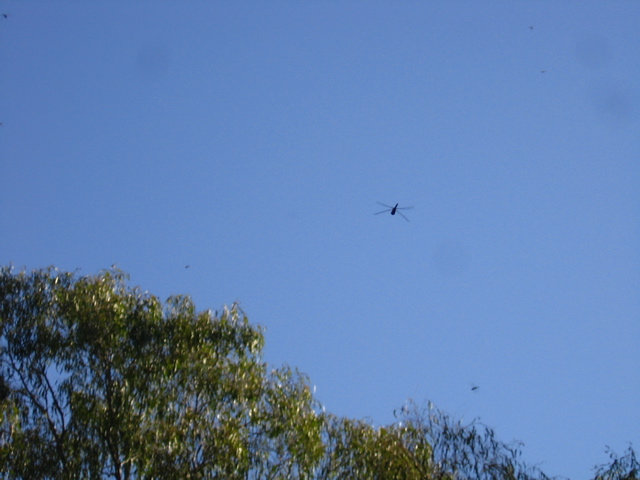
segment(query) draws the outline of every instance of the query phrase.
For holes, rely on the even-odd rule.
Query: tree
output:
[[[374,428],[366,423],[332,417],[326,426],[325,441],[327,450],[319,479],[347,479],[356,478],[402,480],[426,479],[441,480],[548,480],[547,476],[536,468],[528,466],[522,461],[518,444],[510,445],[496,439],[493,430],[476,422],[465,425],[455,421],[431,404],[424,408],[410,402],[395,413],[399,421],[391,426]]]
[[[527,465],[521,458],[521,443],[515,442],[508,444],[497,439],[492,429],[474,420],[466,425],[453,419],[430,403],[425,408],[410,402],[400,410],[398,415],[402,422],[409,426],[416,436],[431,445],[433,472],[435,478],[445,478],[485,480],[499,479],[504,480],[530,480],[537,479],[546,480],[550,478],[537,468]]]
[[[594,480],[638,480],[640,477],[640,463],[637,459],[633,449],[630,445],[622,457],[619,456],[614,452],[608,449],[611,463],[598,466],[595,470],[596,472]]]
[[[270,370],[261,360],[263,333],[252,325],[236,304],[215,316],[209,311],[197,313],[188,296],[171,297],[164,305],[154,296],[126,286],[127,276],[118,271],[106,271],[96,276],[79,277],[51,269],[13,274],[10,268],[0,270],[0,469],[7,478],[243,478],[307,478],[323,453],[320,418],[305,377],[288,368]]]
[[[432,450],[426,438],[411,425],[398,424],[376,428],[365,422],[327,415],[324,434],[326,453],[316,475],[318,479],[350,479],[359,478],[387,480],[414,480],[435,478],[433,474]]]
[[[496,439],[493,430],[475,421],[465,426],[429,404],[423,408],[411,402],[395,413],[397,422],[382,427],[325,413],[310,391],[308,379],[291,367],[271,368],[261,360],[264,338],[261,329],[251,325],[237,303],[219,313],[198,312],[188,296],[173,296],[163,303],[157,297],[128,286],[126,274],[117,270],[104,271],[97,275],[80,277],[53,268],[15,273],[8,266],[0,269],[0,478],[59,479],[94,478],[132,479],[145,478],[215,479],[406,480],[547,480],[547,475],[521,461],[520,444],[506,444]],[[611,463],[597,467],[594,480],[637,480],[640,467],[631,446],[622,458],[611,453]]]

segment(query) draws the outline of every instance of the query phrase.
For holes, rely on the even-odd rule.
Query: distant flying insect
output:
[[[399,207],[397,202],[395,206],[393,206],[387,205],[381,202],[376,202],[380,205],[387,207],[387,209],[373,214],[376,215],[384,213],[389,212],[393,215],[397,213],[405,219],[405,220],[409,222],[409,219],[401,212],[398,210],[408,209],[412,209],[413,207],[414,206],[404,207]]]

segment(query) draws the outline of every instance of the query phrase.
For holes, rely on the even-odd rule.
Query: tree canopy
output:
[[[0,268],[0,478],[61,479],[92,478],[134,479],[141,478],[219,479],[522,479],[547,478],[542,472],[521,462],[519,447],[497,441],[492,430],[475,423],[464,426],[429,405],[423,408],[410,403],[399,411],[395,424],[376,428],[366,422],[342,418],[323,411],[303,374],[287,366],[272,368],[262,360],[264,337],[260,328],[252,325],[237,303],[219,312],[197,310],[188,296],[173,296],[163,303],[155,296],[128,285],[127,275],[114,269],[91,276],[80,276],[51,268],[17,273],[10,267]],[[622,459],[612,457],[612,465],[599,467],[597,479],[636,478],[638,464],[632,450]]]

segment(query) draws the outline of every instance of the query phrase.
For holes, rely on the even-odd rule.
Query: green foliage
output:
[[[395,425],[379,428],[375,428],[366,423],[327,415],[324,435],[327,453],[317,475],[321,479],[351,479],[355,478],[401,480],[424,479],[432,478],[432,449],[425,437],[411,425]]]
[[[325,442],[328,447],[328,454],[322,467],[320,478],[335,479],[365,478],[370,479],[413,480],[424,479],[455,480],[521,480],[548,479],[546,475],[521,461],[519,448],[498,441],[491,429],[476,423],[464,426],[429,404],[426,409],[409,402],[397,415],[399,421],[391,426],[374,428],[365,423],[332,417],[328,418]]]
[[[638,480],[640,477],[640,463],[637,459],[634,451],[630,445],[622,457],[609,450],[610,463],[599,466],[595,469],[596,473],[594,480]]]
[[[531,467],[521,460],[520,444],[507,444],[497,439],[492,429],[474,421],[467,425],[453,419],[430,404],[424,409],[410,402],[398,413],[402,423],[412,428],[417,438],[421,438],[432,447],[432,478],[446,478],[484,480],[520,480],[549,479],[546,475],[535,467]]]
[[[156,297],[127,286],[124,273],[111,270],[96,276],[78,278],[52,269],[15,274],[7,267],[0,272],[0,462],[0,469],[6,478],[267,478],[305,478],[323,453],[321,438],[321,421],[305,378],[289,368],[268,371],[260,356],[263,346],[263,332],[252,326],[236,304],[216,317],[209,312],[197,313],[188,296],[170,298],[164,306]]]
[[[0,479],[146,478],[195,479],[424,480],[545,480],[546,475],[522,462],[519,444],[506,444],[496,439],[493,430],[475,422],[463,426],[429,404],[424,409],[410,402],[396,414],[397,422],[384,428],[322,412],[305,376],[288,367],[273,369],[262,361],[263,334],[235,304],[219,313],[197,312],[188,296],[175,296],[163,303],[156,297],[127,285],[127,276],[116,269],[85,278],[51,269],[15,273],[8,267],[0,268]],[[632,448],[622,458],[611,453],[611,463],[597,468],[595,480],[635,480],[640,469]]]

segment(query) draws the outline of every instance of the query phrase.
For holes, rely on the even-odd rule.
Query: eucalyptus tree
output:
[[[305,377],[290,368],[270,369],[261,359],[264,338],[260,329],[251,325],[237,304],[219,313],[197,312],[188,296],[175,296],[162,303],[157,297],[128,286],[126,275],[116,270],[83,277],[51,269],[14,273],[10,267],[0,269],[0,468],[3,478],[218,478],[231,479],[262,478],[309,478],[324,451],[321,436],[322,421]]]
[[[549,480],[542,471],[525,463],[521,458],[520,443],[507,444],[497,439],[493,430],[475,421],[465,424],[453,419],[430,403],[424,407],[409,401],[404,407],[394,412],[397,421],[391,425],[376,427],[364,422],[330,416],[325,424],[324,441],[327,449],[317,477],[324,480],[362,478],[380,480]]]
[[[464,425],[429,404],[422,406],[410,402],[395,413],[396,422],[382,427],[324,412],[313,396],[307,378],[290,367],[270,368],[262,359],[264,337],[260,327],[252,326],[237,303],[219,312],[198,311],[188,296],[174,296],[163,302],[155,296],[127,284],[128,276],[114,269],[92,276],[79,276],[52,268],[27,272],[0,267],[0,478],[59,479],[95,478],[132,479],[144,478],[252,480],[273,479],[346,480],[547,480],[546,474],[522,461],[520,444],[499,442],[493,430],[475,421]],[[595,480],[637,480],[640,467],[631,446],[622,458],[611,453],[611,463],[596,468]]]
[[[595,467],[595,473],[594,480],[640,480],[640,463],[633,448],[630,444],[624,454],[620,456],[609,448],[608,451],[610,463],[601,465]]]

